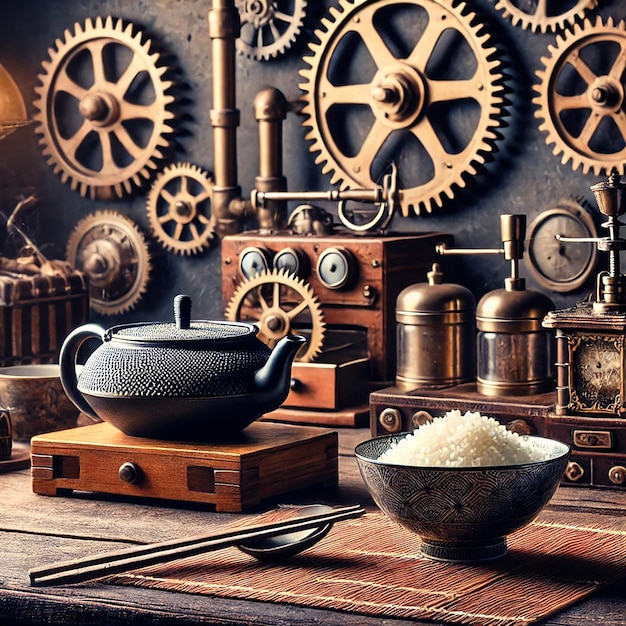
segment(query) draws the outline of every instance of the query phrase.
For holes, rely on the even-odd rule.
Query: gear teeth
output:
[[[538,128],[545,136],[547,145],[552,147],[552,154],[560,159],[562,166],[570,163],[573,170],[581,169],[584,175],[591,172],[598,176],[609,173],[615,167],[623,176],[626,166],[626,148],[613,153],[597,152],[590,145],[591,140],[585,145],[581,145],[577,135],[572,134],[559,118],[555,119],[553,110],[559,106],[554,104],[561,96],[557,90],[559,86],[555,78],[560,76],[560,69],[569,65],[575,67],[580,57],[579,53],[590,41],[589,45],[611,43],[617,41],[623,49],[626,42],[626,28],[624,20],[616,21],[611,17],[604,23],[601,16],[597,16],[594,23],[587,19],[580,23],[575,24],[571,30],[557,35],[555,43],[548,46],[548,55],[541,57],[542,67],[535,72],[538,82],[532,87],[537,95],[532,99],[536,108],[534,115],[539,121]],[[602,108],[602,104],[597,105],[589,99],[588,108],[599,116],[611,115],[617,129],[621,132],[622,139],[626,142],[626,126],[621,117],[613,116],[611,110]],[[599,80],[604,76],[596,76],[594,84]],[[623,95],[624,85],[622,81],[621,88]],[[620,110],[625,105],[622,100]],[[611,75],[609,70],[605,76]]]
[[[154,235],[166,249],[178,254],[188,255],[200,253],[209,246],[215,235],[210,215],[204,215],[198,208],[198,203],[193,202],[199,198],[202,202],[211,200],[212,188],[212,181],[208,173],[197,165],[186,163],[177,163],[167,167],[155,180],[149,193],[146,206],[149,218]],[[183,180],[189,177],[202,188],[202,195],[191,198],[183,194],[178,200],[188,203],[190,209],[195,211],[194,219],[185,224],[187,218],[182,218],[174,211],[169,211],[170,206],[177,202],[177,194],[162,197],[168,210],[165,214],[160,213],[160,200],[167,185],[177,179]],[[182,231],[178,237],[171,235],[165,227],[167,223],[173,224],[175,235],[178,231],[177,228],[188,226],[192,239],[182,240]]]
[[[269,284],[281,284],[290,288],[306,301],[311,318],[311,337],[304,352],[300,351],[296,357],[296,361],[309,362],[318,357],[322,350],[327,326],[325,321],[320,302],[312,287],[301,278],[292,274],[287,269],[283,268],[263,271],[250,279],[246,279],[239,284],[225,309],[225,319],[232,321],[241,321],[239,317],[240,309],[247,295],[256,289]]]
[[[176,131],[171,121],[177,118],[173,109],[179,100],[172,92],[174,81],[160,79],[170,69],[166,63],[159,64],[161,58],[158,52],[152,52],[153,41],[132,23],[111,16],[86,18],[84,23],[75,23],[73,31],[65,29],[63,38],[57,38],[53,47],[48,49],[48,58],[42,62],[43,72],[38,75],[38,83],[35,89],[34,113],[35,129],[44,158],[55,174],[60,174],[62,182],[85,197],[108,197],[112,192],[119,197],[131,194],[146,181],[151,181],[157,168],[156,159],[165,159],[165,151],[172,146],[172,136]],[[79,116],[78,111],[71,110],[59,112],[52,105],[56,92],[57,81],[67,70],[67,59],[78,51],[89,50],[93,42],[103,38],[114,41],[127,48],[143,62],[145,72],[151,77],[157,105],[161,109],[156,115],[152,112],[153,133],[145,145],[136,145],[129,153],[128,164],[118,167],[114,164],[108,164],[100,170],[91,170],[89,166],[77,160],[75,150],[66,152],[67,138],[59,137],[54,117],[62,114]],[[112,120],[110,129],[102,126],[94,127],[96,133],[114,132],[116,120]],[[124,100],[118,102],[121,117],[124,113]]]
[[[529,29],[533,32],[539,32],[544,33],[560,31],[575,25],[579,19],[583,19],[585,13],[589,12],[596,8],[598,4],[598,0],[577,0],[574,6],[569,6],[561,13],[549,16],[538,13],[530,14],[520,9],[510,0],[497,0],[495,8],[500,11],[505,19],[509,19],[513,26],[525,29]]]
[[[407,217],[412,211],[419,213],[423,209],[430,213],[434,207],[442,208],[445,200],[453,198],[455,189],[466,187],[468,176],[473,176],[493,155],[504,136],[499,130],[504,124],[503,120],[511,103],[506,94],[508,80],[499,50],[493,43],[487,27],[467,2],[442,3],[429,0],[412,0],[406,3],[445,13],[452,27],[457,26],[476,55],[482,84],[477,87],[475,99],[483,109],[473,137],[469,138],[466,159],[455,159],[454,171],[447,171],[435,185],[431,182],[403,190],[400,203],[401,212]],[[338,6],[330,8],[320,27],[314,33],[303,62],[306,66],[299,70],[299,81],[302,123],[310,152],[314,154],[314,163],[321,167],[322,174],[329,176],[331,185],[339,185],[342,189],[374,187],[377,183],[369,178],[371,163],[361,159],[358,172],[345,164],[342,150],[336,145],[332,129],[327,129],[318,118],[319,76],[330,66],[335,47],[345,28],[357,32],[365,40],[376,9],[394,4],[389,0],[339,0]],[[410,129],[419,138],[419,118],[407,121],[406,130]],[[420,73],[420,80],[428,83],[428,78]],[[389,124],[389,133],[399,127]],[[404,59],[397,59],[398,64],[406,63]],[[410,68],[410,72],[419,72],[418,68]],[[370,104],[373,114],[378,111]],[[427,119],[427,114],[422,114],[421,119]]]
[[[98,240],[97,230],[106,237],[115,237],[118,244],[132,249],[132,265],[125,265],[124,260],[120,259],[119,277],[123,280],[110,280],[111,284],[126,286],[126,291],[121,290],[107,298],[100,287],[90,285],[90,308],[97,313],[104,315],[124,314],[134,308],[146,291],[152,268],[148,248],[143,234],[132,220],[123,214],[110,210],[102,210],[89,215],[78,222],[69,237],[66,250],[67,261],[74,267],[80,267],[78,256],[82,247]],[[134,275],[133,283],[127,284],[128,277]]]
[[[307,0],[295,0],[290,4],[283,6],[279,0],[273,2],[257,3],[254,7],[259,10],[265,10],[264,15],[253,11],[251,16],[247,9],[248,3],[243,0],[236,0],[235,4],[239,11],[242,28],[242,33],[236,41],[236,47],[239,53],[251,59],[265,61],[282,54],[291,47],[300,34],[306,13]],[[258,41],[263,38],[263,34],[268,34],[267,43],[258,45],[254,42],[245,41],[243,37],[243,30],[248,23],[261,25],[256,33]],[[279,28],[275,23],[277,17],[280,22]]]

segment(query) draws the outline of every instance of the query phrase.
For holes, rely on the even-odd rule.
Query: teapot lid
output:
[[[146,344],[175,344],[191,342],[195,343],[239,341],[257,336],[258,329],[255,325],[243,322],[191,320],[191,298],[186,295],[177,295],[174,299],[174,323],[159,322],[130,324],[117,326],[108,329],[105,334],[105,340],[110,340]]]

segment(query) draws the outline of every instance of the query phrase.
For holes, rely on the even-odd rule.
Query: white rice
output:
[[[459,410],[453,410],[421,426],[412,433],[395,443],[379,457],[380,461],[396,464],[415,466],[473,467],[485,466],[508,465],[541,461],[545,455],[528,440],[509,430],[492,417],[484,416],[477,412],[467,412],[463,415]]]

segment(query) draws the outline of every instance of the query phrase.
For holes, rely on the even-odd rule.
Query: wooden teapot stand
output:
[[[216,512],[241,512],[254,508],[263,500],[300,489],[317,486],[332,487],[338,483],[338,434],[334,430],[257,421],[243,431],[233,440],[215,443],[162,441],[128,436],[106,422],[35,436],[31,441],[32,484],[34,493],[51,496],[69,495],[75,491],[80,491],[213,505]]]

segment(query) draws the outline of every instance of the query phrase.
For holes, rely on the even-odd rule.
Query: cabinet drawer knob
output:
[[[140,474],[138,468],[131,462],[125,462],[119,467],[118,474],[119,479],[124,482],[130,484],[137,482]]]
[[[583,476],[585,472],[583,467],[578,463],[570,460],[565,471],[565,475],[567,479],[573,482],[580,480]]]
[[[614,466],[609,469],[608,476],[611,482],[616,485],[622,485],[626,484],[626,467],[622,466]]]
[[[384,429],[386,431],[390,433],[396,433],[402,431],[402,417],[399,410],[389,407],[381,412],[378,419],[380,424]]]

